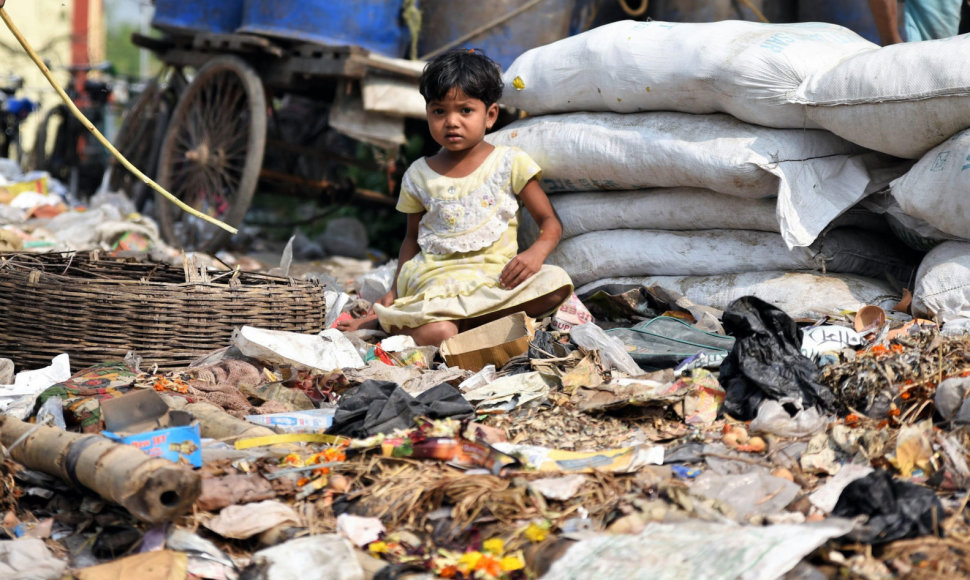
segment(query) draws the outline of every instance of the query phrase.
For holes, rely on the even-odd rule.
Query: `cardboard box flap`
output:
[[[152,389],[138,389],[122,396],[101,401],[101,410],[106,430],[117,433],[135,433],[149,431],[170,426],[169,407],[161,397]]]
[[[476,372],[488,364],[494,364],[498,369],[510,359],[527,351],[528,346],[534,335],[534,320],[522,312],[519,312],[456,335],[441,344],[440,351],[448,364]]]

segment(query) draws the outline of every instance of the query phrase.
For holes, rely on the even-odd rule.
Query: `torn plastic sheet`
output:
[[[755,469],[743,474],[729,475],[722,475],[708,471],[700,475],[690,489],[691,494],[718,500],[734,510],[736,520],[740,522],[748,521],[752,516],[773,514],[782,511],[797,495],[802,487],[788,480],[770,475],[767,470]]]
[[[551,388],[548,378],[538,372],[527,372],[498,378],[492,382],[463,391],[463,395],[466,400],[476,405],[476,411],[481,412],[508,411],[536,400],[545,400]]]
[[[353,344],[337,329],[327,329],[316,335],[265,329],[249,326],[244,326],[233,334],[232,342],[244,355],[275,364],[295,365],[301,367],[325,372],[342,368],[358,368],[365,365]]]
[[[681,580],[685,578],[712,580],[774,580],[793,568],[806,556],[830,539],[844,535],[852,528],[852,522],[843,519],[831,518],[825,521],[797,525],[783,524],[768,526],[743,526],[697,521],[690,521],[673,524],[650,523],[637,535],[599,535],[582,540],[570,548],[556,561],[542,578],[546,580],[586,580],[590,578],[622,578],[626,580]]]
[[[231,505],[221,510],[220,514],[202,523],[205,527],[226,538],[241,539],[246,539],[279,525],[288,524],[295,526],[303,525],[301,517],[292,507],[275,500],[265,500],[261,502],[238,505]]]
[[[25,420],[30,416],[37,398],[41,393],[54,384],[66,381],[71,377],[69,354],[63,353],[54,357],[50,366],[35,370],[22,371],[16,374],[13,385],[0,385],[0,412]]]
[[[587,481],[587,477],[581,474],[574,474],[558,477],[553,477],[537,479],[530,482],[529,486],[540,493],[546,498],[561,501],[566,501],[574,497],[582,486]]]
[[[868,343],[864,335],[844,326],[828,325],[811,327],[803,332],[801,351],[803,355],[817,361],[821,355],[830,352],[839,352],[844,348],[861,346]]]
[[[499,441],[491,446],[505,454],[522,459],[524,463],[541,472],[557,471],[576,472],[607,471],[618,473],[632,473],[647,465],[663,465],[664,448],[660,446],[639,445],[623,448],[598,451],[573,451],[559,450],[536,446],[513,444]]]
[[[844,464],[834,476],[808,496],[809,501],[815,506],[827,513],[831,513],[835,506],[842,492],[850,483],[871,473],[873,469],[869,466],[853,464]]]
[[[751,422],[749,428],[750,432],[759,432],[773,434],[782,437],[796,438],[809,436],[824,430],[831,421],[831,417],[821,414],[815,406],[808,409],[797,410],[797,405],[787,401],[777,401],[768,399],[762,402],[758,408],[757,415]],[[792,416],[786,409],[785,402],[796,411]]]
[[[294,539],[272,547],[261,550],[253,554],[252,562],[241,575],[245,578],[257,578],[261,580],[291,580],[295,578],[313,578],[317,580],[364,580],[365,574],[355,554],[353,546],[349,541],[338,534],[319,534]]]
[[[68,564],[64,559],[56,557],[46,545],[43,539],[35,538],[19,538],[0,542],[0,578],[13,579],[57,580],[62,577]]]

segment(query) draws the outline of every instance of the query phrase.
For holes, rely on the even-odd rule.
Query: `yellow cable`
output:
[[[765,23],[769,23],[769,21],[759,9],[749,0],[740,0],[744,5],[748,7],[761,22]]]
[[[10,18],[3,7],[4,1],[0,1],[0,17],[4,22],[33,61],[39,68],[45,77],[74,115],[122,164],[128,170],[145,183],[164,196],[185,212],[211,223],[233,234],[238,233],[237,229],[215,218],[202,213],[186,204],[160,186],[134,166],[111,144],[77,107],[56,81],[48,68],[34,51]]]
[[[642,0],[641,6],[636,9],[631,9],[625,0],[619,0],[620,5],[626,14],[632,17],[638,17],[643,15],[647,11],[649,0]]]

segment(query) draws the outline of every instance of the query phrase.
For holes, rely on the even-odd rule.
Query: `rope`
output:
[[[420,57],[420,60],[428,60],[453,48],[460,46],[469,40],[491,29],[501,25],[512,18],[534,7],[544,0],[532,0],[518,8],[450,42],[445,45],[426,54]]]
[[[83,114],[56,81],[48,68],[34,51],[6,12],[3,7],[5,0],[0,0],[0,17],[4,22],[33,61],[73,114],[112,154],[124,167],[130,171],[143,182],[161,194],[185,212],[215,225],[233,234],[238,233],[237,229],[211,216],[202,213],[189,206],[167,191],[144,174],[134,166],[119,152]]]
[[[632,17],[638,17],[643,15],[647,11],[649,0],[642,0],[640,7],[636,9],[631,9],[626,0],[618,0],[622,8],[626,14]]]
[[[409,58],[412,60],[417,60],[418,41],[420,34],[422,22],[422,14],[420,10],[416,5],[416,0],[404,0],[402,11],[402,17],[408,28],[410,35],[410,41]]]
[[[751,0],[740,0],[740,2],[750,9],[759,20],[764,23],[769,23],[769,21],[759,9],[753,4]]]

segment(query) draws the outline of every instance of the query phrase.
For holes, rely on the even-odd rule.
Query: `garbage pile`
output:
[[[6,360],[0,367],[0,434],[5,460],[0,468],[0,505],[3,515],[0,568],[6,578],[105,578],[164,572],[169,578],[591,578],[613,573],[631,577],[777,578],[789,574],[882,578],[924,572],[954,577],[970,573],[960,547],[970,530],[965,508],[970,471],[968,334],[941,331],[937,323],[872,304],[834,317],[798,320],[755,296],[741,297],[723,312],[658,286],[575,296],[549,319],[533,320],[520,313],[459,334],[435,349],[377,331],[297,333],[242,325],[228,343],[182,368],[163,370],[137,353],[84,368],[71,367],[69,346],[45,368],[21,370]],[[327,286],[328,322],[369,306],[360,293],[380,295],[389,277],[377,268],[343,288]],[[712,552],[722,564],[711,569]]]
[[[173,368],[160,348],[77,366],[71,352],[91,353],[93,336],[117,351],[120,333],[63,331],[67,324],[50,323],[49,367],[20,369],[16,340],[0,355],[0,577],[33,579],[150,577],[233,579],[495,578],[928,578],[969,576],[970,341],[961,234],[945,222],[961,216],[957,197],[935,221],[902,200],[906,182],[920,184],[921,163],[961,164],[959,116],[945,113],[965,100],[953,85],[949,100],[914,103],[867,93],[857,99],[822,92],[850,87],[886,53],[897,68],[911,62],[919,45],[879,48],[832,25],[684,24],[625,21],[525,53],[509,70],[509,102],[533,113],[490,138],[525,148],[544,168],[544,184],[563,220],[566,238],[553,258],[582,286],[553,316],[537,321],[519,313],[458,334],[435,349],[375,330],[338,331],[336,320],[365,312],[389,287],[396,264],[351,274],[308,274],[326,298],[321,328],[300,333],[245,323],[191,362]],[[962,68],[932,69],[970,39],[941,41],[900,83],[928,75],[943,82]],[[185,308],[182,341],[210,344],[198,309]],[[237,279],[224,271],[194,271],[185,287]],[[90,312],[114,312],[121,297],[92,294]],[[897,121],[849,123],[860,110]],[[291,274],[291,252],[276,273]],[[944,108],[922,119],[923,105]],[[61,306],[36,299],[36,310]]]

